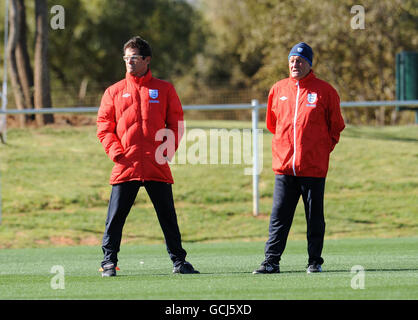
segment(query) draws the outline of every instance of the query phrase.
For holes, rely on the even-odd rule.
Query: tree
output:
[[[35,90],[37,107],[51,107],[50,98],[48,103],[49,89],[49,85],[47,59],[46,53],[47,47],[47,30],[44,25],[47,20],[47,10],[45,0],[44,7],[37,2],[36,20],[40,22],[37,26],[36,59],[35,82],[30,61],[27,45],[27,38],[26,33],[27,29],[26,20],[26,9],[24,0],[12,0],[9,7],[10,15],[10,26],[9,39],[7,49],[7,54],[9,62],[10,76],[16,107],[21,110],[26,109],[30,109],[34,107],[34,82],[38,84]],[[33,119],[33,117],[20,115],[19,118],[19,124],[21,127],[25,126],[26,120]],[[45,118],[47,123],[51,123],[52,115],[39,116],[43,120],[38,124],[43,124]],[[39,18],[43,16],[43,21]]]
[[[51,100],[49,72],[48,65],[48,30],[49,26],[48,21],[48,9],[46,0],[36,0],[35,5],[35,20],[36,24],[35,41],[34,73],[34,79],[35,93],[34,100],[35,108],[39,109],[42,108],[51,108],[52,104]],[[54,123],[54,118],[52,114],[38,114],[36,118],[39,125]]]
[[[9,16],[10,22],[9,31],[9,35],[7,47],[7,53],[9,70],[11,83],[15,101],[17,109],[22,110],[25,108],[25,101],[23,89],[21,79],[20,81],[16,57],[16,47],[18,46],[20,34],[20,16],[18,10],[18,5],[17,0],[11,0],[9,8]],[[25,124],[25,116],[19,116],[19,124],[22,128]]]
[[[51,51],[55,54],[50,58],[52,75],[64,85],[80,86],[80,82],[85,78],[96,84],[107,85],[121,79],[125,74],[122,48],[124,43],[130,38],[136,35],[140,35],[149,42],[153,50],[154,55],[151,63],[153,75],[167,80],[188,73],[190,65],[197,53],[203,50],[204,37],[199,26],[199,13],[190,4],[183,0],[105,0],[93,1],[64,0],[60,2],[70,14],[66,15],[66,24],[64,30],[50,32],[50,41]]]
[[[27,39],[26,10],[24,0],[17,0],[17,9],[19,17],[19,37],[15,51],[17,68],[19,77],[21,83],[24,99],[24,104],[26,109],[33,109],[34,105],[33,104],[33,73],[31,65],[28,51],[27,46]],[[25,118],[32,121],[33,117],[29,115]]]
[[[364,0],[361,5],[365,10],[365,29],[352,29],[351,22],[353,15],[350,10],[356,3],[351,0],[336,1],[332,0],[317,1],[309,0],[243,0],[238,2],[231,0],[201,0],[205,5],[204,15],[210,24],[213,37],[210,41],[217,46],[220,56],[229,57],[226,71],[230,77],[230,83],[235,83],[234,76],[246,75],[246,86],[266,91],[278,80],[288,76],[287,56],[292,46],[298,42],[303,41],[311,45],[314,51],[314,60],[313,69],[318,76],[328,81],[337,89],[343,101],[390,100],[395,98],[395,58],[397,53],[403,50],[416,51],[418,46],[418,11],[416,7],[416,0],[384,0],[380,1]],[[347,122],[380,118],[379,122],[383,123],[384,118],[390,121],[389,109],[385,109],[385,114],[369,109],[349,118]],[[200,63],[210,63],[214,60],[209,56]],[[344,111],[348,116],[352,111]]]

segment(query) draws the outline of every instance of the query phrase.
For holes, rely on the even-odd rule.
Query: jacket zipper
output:
[[[295,112],[293,124],[294,138],[294,147],[293,158],[293,162],[292,164],[294,176],[296,176],[295,166],[296,154],[296,124],[298,109],[298,104],[300,88],[299,86],[299,82],[298,80],[296,84],[297,86],[297,91],[295,107]]]
[[[140,126],[139,134],[140,138],[140,141],[143,141],[143,136],[142,134],[143,130],[143,126],[142,113],[141,109],[142,109],[141,89],[141,86],[140,84],[138,89],[137,87],[137,91],[139,96],[139,106],[138,115]],[[144,157],[143,153],[145,152],[143,149],[143,143],[140,143],[140,158],[141,174],[140,181],[144,181],[143,177],[144,175]]]

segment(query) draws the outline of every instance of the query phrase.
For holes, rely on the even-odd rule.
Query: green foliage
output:
[[[167,79],[182,75],[187,72],[186,66],[190,64],[196,54],[202,50],[205,39],[199,23],[200,15],[187,1],[159,0],[103,0],[97,1],[75,0],[65,0],[58,2],[65,10],[65,29],[49,29],[49,52],[52,87],[56,89],[62,86],[72,86],[79,87],[81,80],[86,79],[103,86],[119,80],[124,76],[125,71],[122,59],[123,44],[131,37],[139,35],[148,41],[153,49],[154,55],[152,62],[152,70],[156,76]],[[28,48],[33,58],[33,50],[32,46],[35,29],[34,20],[34,3],[30,1],[25,1],[28,30]],[[51,0],[47,2],[49,9],[57,2]],[[0,30],[5,28],[2,14]],[[1,6],[0,13],[5,11]],[[3,49],[3,41],[0,48]]]
[[[357,100],[389,100],[395,97],[395,54],[403,50],[416,50],[418,43],[418,11],[411,1],[391,0],[377,1],[364,1],[362,4],[365,9],[365,29],[352,29],[350,24],[354,14],[350,14],[350,8],[357,3],[351,0],[339,1],[314,1],[294,0],[282,1],[268,0],[220,1],[204,1],[209,10],[207,16],[220,47],[227,47],[223,51],[232,53],[229,65],[238,66],[242,73],[251,78],[252,84],[261,89],[269,87],[276,81],[288,75],[287,56],[292,46],[298,42],[305,41],[314,48],[314,69],[319,76],[331,82],[339,91],[342,99],[346,101]],[[248,64],[254,68],[248,70]]]
[[[231,96],[233,91],[244,87],[263,94],[261,101],[265,101],[268,91],[275,82],[288,76],[287,56],[292,46],[303,40],[312,46],[314,53],[314,61],[313,68],[317,76],[331,83],[338,91],[342,101],[395,100],[395,55],[402,51],[416,51],[418,47],[418,11],[414,0],[402,0],[364,1],[360,4],[365,8],[365,29],[352,29],[351,23],[356,14],[349,12],[357,2],[349,0],[340,1],[328,0],[323,1],[303,0],[245,0],[241,1],[223,0],[201,0],[205,19],[210,31],[206,49],[195,68],[196,78],[201,80],[191,83],[195,92],[205,92],[205,88],[218,86],[231,88]],[[344,113],[347,123],[370,124],[377,118],[379,124],[398,123],[403,119],[392,109],[387,108],[378,111],[371,109],[355,110]],[[411,116],[408,121],[414,121]]]
[[[51,65],[57,74],[63,73],[62,79],[69,78],[66,83],[77,84],[81,77],[87,78],[95,83],[108,83],[117,81],[123,76],[125,71],[122,59],[124,43],[130,38],[136,35],[140,35],[149,42],[153,50],[152,69],[156,76],[167,79],[175,75],[180,75],[185,72],[184,65],[189,62],[200,49],[202,40],[197,25],[198,14],[187,2],[166,0],[108,0],[90,3],[83,1],[75,2],[70,0],[62,4],[66,10],[66,15],[69,19],[64,30],[51,31],[51,51],[57,53]]]
[[[317,1],[309,0],[199,0],[195,1],[177,0],[64,0],[59,3],[65,8],[65,29],[49,30],[50,43],[49,50],[52,92],[54,106],[98,105],[104,87],[122,78],[125,71],[121,57],[123,44],[133,35],[141,35],[150,42],[154,52],[152,63],[153,74],[158,77],[173,81],[182,101],[186,103],[223,103],[248,102],[255,97],[264,103],[271,86],[278,80],[288,76],[287,56],[290,49],[297,42],[304,41],[310,44],[314,51],[314,71],[321,78],[331,83],[338,91],[343,101],[381,100],[393,100],[395,96],[395,55],[402,51],[416,51],[418,47],[418,9],[414,0],[387,0],[377,1],[367,0],[362,2],[365,12],[365,29],[352,29],[351,24],[355,14],[349,11],[356,2],[351,0],[336,1],[332,0]],[[344,113],[347,123],[374,124],[377,118],[379,124],[413,122],[413,113],[399,115],[392,109],[378,110],[369,108],[361,110],[348,110]],[[28,48],[33,58],[34,12],[34,1],[26,1],[28,33]],[[78,100],[78,93],[82,80],[88,81],[88,99]],[[4,30],[4,6],[0,6],[0,31]],[[10,90],[10,107],[14,103]],[[49,8],[57,3],[49,0]]]

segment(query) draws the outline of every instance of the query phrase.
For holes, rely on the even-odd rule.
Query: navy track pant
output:
[[[323,245],[325,231],[324,208],[323,204],[324,200],[325,178],[303,177],[299,177],[284,175],[276,175],[274,188],[272,212],[271,211],[269,230],[269,238],[265,246],[265,261],[278,264],[285,249],[288,236],[298,202],[301,195],[303,199],[307,226],[307,235],[309,264],[315,263],[322,264],[324,259],[321,256]]]
[[[172,185],[168,183],[155,181],[131,181],[113,185],[109,204],[104,234],[102,244],[102,249],[104,254],[104,258],[101,264],[103,266],[110,261],[117,265],[117,253],[119,253],[123,227],[129,213],[141,186],[144,186],[152,202],[165,238],[166,245],[169,256],[175,266],[186,260],[186,251],[182,248],[181,239],[181,235],[179,230],[172,192]]]

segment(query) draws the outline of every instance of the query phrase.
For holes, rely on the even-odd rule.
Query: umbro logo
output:
[[[280,100],[284,101],[288,99],[286,96],[282,96],[281,98],[280,96]]]
[[[126,98],[132,96],[128,93],[125,93],[125,95],[124,93],[122,97]]]

